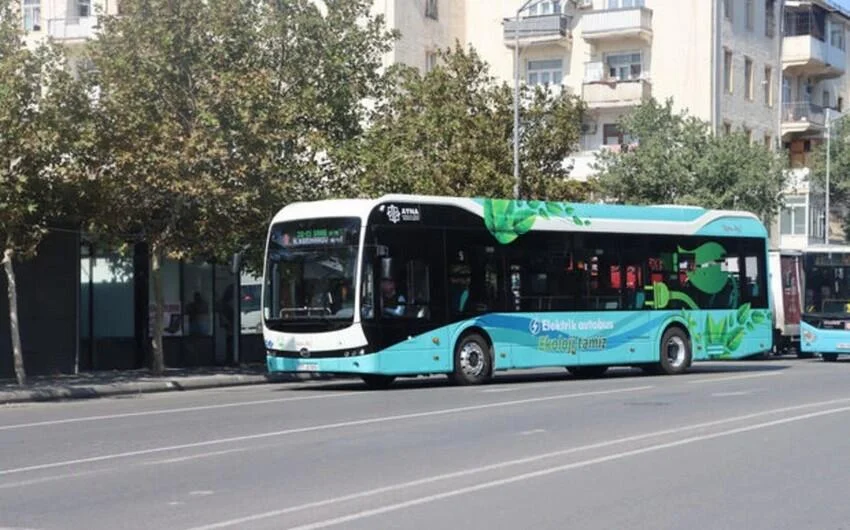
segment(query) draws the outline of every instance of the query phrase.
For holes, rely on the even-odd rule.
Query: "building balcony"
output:
[[[76,17],[56,19],[50,19],[48,22],[48,35],[54,39],[65,43],[69,43],[77,41],[84,41],[93,38],[99,28],[98,18],[93,15],[88,17]]]
[[[806,102],[791,102],[782,104],[782,135],[794,133],[808,133],[806,134],[818,133],[824,130],[825,120],[825,109],[821,106]]]
[[[604,40],[627,39],[641,39],[647,42],[652,41],[652,10],[643,7],[633,8],[615,9],[589,12],[582,17],[581,24],[582,37],[589,42],[596,42]]]
[[[826,78],[838,77],[844,74],[846,70],[846,52],[830,44],[810,35],[784,36],[782,55],[783,69],[793,75],[801,75]]]
[[[590,108],[618,108],[636,106],[648,100],[652,93],[652,86],[647,74],[635,79],[621,79],[606,77],[604,73],[604,65],[599,61],[585,64],[585,77],[582,89],[582,98]]]
[[[558,45],[566,48],[570,46],[572,41],[571,30],[572,17],[561,14],[525,17],[518,20],[512,19],[505,19],[503,33],[504,44],[511,49],[515,46],[518,37],[521,48],[536,45]]]

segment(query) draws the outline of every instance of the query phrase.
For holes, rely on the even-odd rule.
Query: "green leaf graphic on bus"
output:
[[[715,321],[710,314],[706,315],[704,330],[693,329],[694,336],[700,341],[711,358],[730,358],[743,345],[748,333],[754,331],[761,326],[771,327],[769,311],[765,310],[752,310],[748,302],[735,310]]]
[[[577,216],[574,207],[560,203],[536,201],[497,199],[487,199],[483,201],[485,226],[501,244],[507,244],[512,242],[522,235],[530,231],[538,218],[549,219],[555,218],[570,222],[578,226],[588,226],[590,221]]]
[[[716,242],[708,242],[692,250],[685,249],[680,246],[677,250],[681,253],[694,255],[696,269],[686,272],[689,281],[694,287],[707,294],[716,294],[723,290],[729,280],[730,274],[722,270],[718,262],[726,256],[726,250]]]

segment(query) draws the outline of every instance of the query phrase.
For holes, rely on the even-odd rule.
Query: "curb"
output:
[[[19,403],[57,401],[76,399],[94,399],[110,396],[129,395],[175,391],[187,391],[213,388],[282,383],[296,383],[328,380],[332,377],[312,377],[305,374],[292,373],[275,375],[236,375],[190,376],[184,379],[166,379],[153,381],[128,382],[111,384],[69,385],[58,384],[41,388],[33,388],[8,391],[0,391],[0,405]]]

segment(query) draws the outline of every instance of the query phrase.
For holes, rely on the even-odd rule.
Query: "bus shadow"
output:
[[[650,373],[639,368],[627,367],[612,367],[605,374],[595,377],[578,377],[571,374],[566,370],[553,369],[545,371],[531,371],[519,370],[497,373],[491,382],[478,388],[497,388],[501,386],[568,381],[594,381],[655,378],[668,378],[673,376]],[[729,361],[722,363],[694,363],[687,373],[677,377],[687,378],[698,375],[715,375],[722,374],[735,375],[780,372],[792,368],[796,359],[772,359],[768,361]],[[373,391],[356,376],[341,376],[338,381],[315,384],[308,383],[302,386],[277,389],[278,391],[295,392],[305,392]],[[376,391],[409,390],[449,387],[455,387],[444,374],[396,379],[388,389]],[[843,363],[850,366],[850,357]],[[822,362],[819,358],[808,361]]]

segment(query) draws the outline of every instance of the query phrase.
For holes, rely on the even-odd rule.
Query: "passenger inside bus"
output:
[[[395,280],[391,278],[385,278],[381,280],[382,306],[384,315],[398,317],[404,316],[406,308],[406,299],[403,294],[399,293],[397,289]]]

